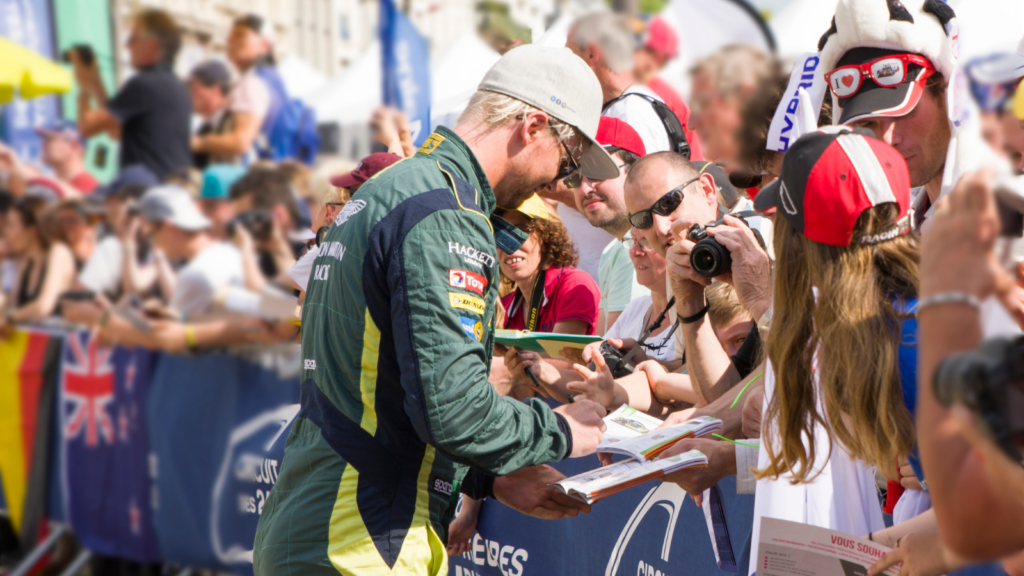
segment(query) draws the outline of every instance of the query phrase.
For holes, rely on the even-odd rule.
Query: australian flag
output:
[[[148,440],[145,422],[148,389],[155,356],[146,350],[102,346],[89,331],[68,333],[63,356],[59,404],[59,420],[61,444],[60,469],[64,510],[75,534],[85,547],[96,553],[142,562],[159,562],[160,552],[151,522],[151,482],[148,467]]]

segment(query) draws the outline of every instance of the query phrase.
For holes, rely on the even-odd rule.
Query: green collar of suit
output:
[[[491,215],[495,209],[496,201],[494,193],[485,173],[469,147],[459,136],[449,129],[440,125],[437,130],[428,136],[417,152],[427,155],[449,166],[458,173],[457,175],[471,184],[480,194],[480,209],[487,215]]]

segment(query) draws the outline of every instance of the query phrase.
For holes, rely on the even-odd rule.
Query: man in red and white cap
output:
[[[656,75],[678,54],[678,37],[665,20],[660,17],[654,17],[648,23],[641,46],[634,53],[634,76],[637,82],[645,85],[662,99],[665,103],[676,115],[684,128],[686,137],[691,149],[690,161],[699,161],[704,159],[702,147],[698,136],[695,131],[687,129],[690,111],[683,98],[667,83]]]
[[[576,207],[592,226],[603,229],[615,237],[602,251],[598,271],[598,283],[601,290],[600,308],[596,333],[601,334],[612,325],[633,298],[649,294],[649,290],[637,283],[635,270],[623,241],[629,237],[630,225],[624,199],[624,183],[630,167],[646,154],[645,146],[636,130],[621,120],[604,115],[600,120],[596,139],[616,162],[620,170],[618,178],[604,180],[593,180],[580,176],[581,184],[574,187]]]

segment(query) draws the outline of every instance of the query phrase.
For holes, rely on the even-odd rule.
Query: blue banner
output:
[[[704,513],[680,487],[655,481],[640,485],[595,503],[591,513],[560,521],[544,521],[525,516],[493,500],[484,501],[471,551],[449,560],[449,576],[524,576],[550,574],[569,576],[659,576],[732,574],[718,568]],[[741,556],[753,520],[753,495],[736,495],[734,476],[720,481],[725,511],[737,559]],[[554,466],[568,476],[588,471],[601,465],[595,456],[559,462]]]
[[[260,513],[277,477],[291,423],[299,409],[298,351],[277,363],[285,367],[269,367],[234,355],[210,354],[192,357],[162,355],[158,371],[154,372],[148,408],[152,468],[155,475],[154,522],[165,561],[201,569],[230,570],[240,574],[252,574],[252,548]],[[268,362],[277,357],[265,352],[258,359]]]
[[[47,96],[28,100],[17,98],[0,108],[0,138],[17,152],[22,159],[37,161],[41,155],[41,140],[35,132],[36,127],[52,123],[58,116],[57,96]],[[0,0],[0,37],[6,38],[52,59],[55,57],[52,22],[49,0]]]
[[[380,32],[382,49],[383,83],[383,103],[401,110],[409,121],[413,143],[418,148],[430,132],[430,110],[431,96],[429,51],[425,41],[412,23],[395,5],[393,0],[380,0]]]
[[[65,339],[59,399],[60,474],[63,513],[82,545],[96,553],[143,562],[160,561],[160,554],[152,524],[150,500],[151,488],[148,467],[148,435],[145,425],[147,398],[154,354],[140,349],[108,348],[101,346],[89,331],[68,333]]]

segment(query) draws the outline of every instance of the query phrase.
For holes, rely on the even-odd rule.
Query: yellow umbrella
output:
[[[48,94],[69,91],[72,87],[72,74],[64,68],[43,56],[25,47],[4,38],[0,38],[0,104],[10,102],[14,97],[16,89],[22,98],[28,99]]]

